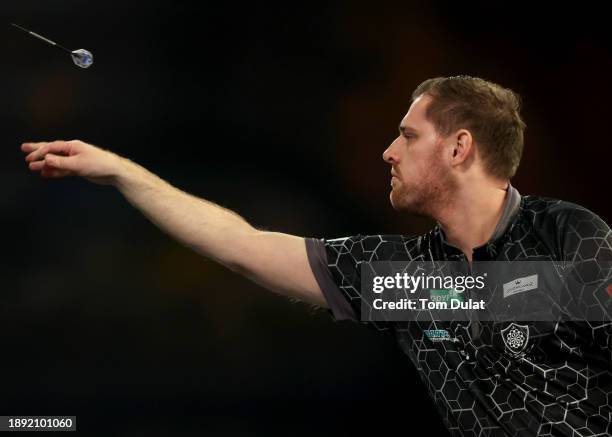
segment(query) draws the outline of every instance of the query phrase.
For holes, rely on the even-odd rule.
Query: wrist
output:
[[[115,155],[116,162],[113,173],[111,177],[111,184],[116,188],[122,191],[127,187],[134,178],[133,175],[137,169],[135,164],[127,158],[122,157],[118,155]]]

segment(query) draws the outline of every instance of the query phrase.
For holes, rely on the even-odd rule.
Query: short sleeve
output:
[[[358,316],[351,304],[351,298],[346,296],[346,292],[340,289],[344,281],[337,281],[338,274],[334,276],[329,266],[326,247],[327,243],[324,239],[306,238],[306,245],[309,263],[319,286],[327,302],[333,316],[337,320],[345,320],[358,321]],[[357,272],[349,266],[345,266],[345,271],[352,279],[351,283],[357,285]],[[355,294],[353,299],[358,300],[359,296]]]
[[[306,239],[306,245],[308,257],[314,275],[336,320],[350,320],[364,323],[381,331],[391,331],[389,322],[361,322],[361,264],[376,261],[408,258],[403,237],[398,235],[373,235],[367,236],[357,235],[355,236],[332,239]]]

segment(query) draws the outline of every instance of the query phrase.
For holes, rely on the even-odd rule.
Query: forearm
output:
[[[237,214],[216,204],[181,191],[139,165],[121,157],[121,162],[113,183],[130,203],[161,229],[180,242],[201,254],[223,264],[233,270],[241,268],[236,245],[243,239],[254,234],[258,231]]]
[[[114,185],[126,198],[135,207],[161,229],[179,242],[276,292],[324,306],[325,300],[310,266],[303,238],[282,233],[258,231],[237,214],[206,200],[191,195],[176,188],[142,167],[113,153],[80,141],[76,140],[45,143],[22,143],[22,150],[27,153],[26,160],[31,170],[40,172],[43,177],[81,176],[95,183]]]

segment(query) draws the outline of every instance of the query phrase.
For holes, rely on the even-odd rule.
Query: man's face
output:
[[[392,177],[390,199],[395,210],[405,210],[412,213],[431,216],[442,203],[448,200],[456,184],[450,164],[450,160],[446,158],[446,150],[443,139],[439,137],[433,124],[426,119],[426,109],[431,100],[430,96],[425,94],[415,100],[399,125],[400,134],[383,153],[383,159],[390,164]]]

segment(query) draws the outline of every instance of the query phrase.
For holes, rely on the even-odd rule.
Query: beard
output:
[[[390,194],[390,200],[392,205],[395,210],[428,217],[435,217],[440,210],[448,206],[457,188],[457,182],[455,178],[448,169],[443,167],[441,159],[432,159],[430,165],[421,171],[421,176],[411,180],[401,179],[403,180],[396,179]]]

